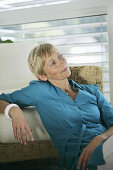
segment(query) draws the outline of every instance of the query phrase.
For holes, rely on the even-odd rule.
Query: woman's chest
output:
[[[71,90],[68,94],[69,98],[70,97],[74,102],[79,92],[79,90]]]
[[[84,92],[80,90],[72,94],[71,97],[66,94],[64,95],[66,96],[58,97],[52,96],[44,100],[40,100],[40,104],[38,108],[38,110],[39,108],[44,115],[45,112],[46,116],[50,117],[49,118],[53,117],[52,118],[60,121],[65,120],[63,121],[67,120],[67,121],[71,120],[72,122],[84,118],[90,119],[88,120],[99,119],[100,117],[100,115],[97,103],[96,98],[94,95]]]

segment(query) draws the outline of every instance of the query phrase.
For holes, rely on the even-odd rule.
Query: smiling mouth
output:
[[[67,71],[67,67],[62,71],[60,72],[66,72]]]

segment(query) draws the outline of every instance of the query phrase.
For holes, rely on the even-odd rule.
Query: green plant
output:
[[[8,39],[4,41],[0,38],[0,43],[13,43],[13,41],[9,39]]]

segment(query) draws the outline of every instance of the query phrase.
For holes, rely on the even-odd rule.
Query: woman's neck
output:
[[[67,78],[66,80],[57,81],[59,80],[55,81],[56,80],[52,81],[48,80],[49,81],[54,85],[60,88],[69,96],[73,99],[74,102],[75,100],[75,99],[79,91],[74,89],[73,88],[69,83]]]
[[[63,79],[65,80],[49,80],[52,84],[60,88],[64,91],[65,90],[69,91],[70,89],[70,85],[68,81],[68,79]]]

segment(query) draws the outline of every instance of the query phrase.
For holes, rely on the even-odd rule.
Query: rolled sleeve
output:
[[[108,128],[111,128],[109,127],[113,126],[113,107],[112,106],[100,91],[97,84],[96,86],[95,84],[95,89],[97,100],[98,106],[100,110],[101,118],[102,123]]]
[[[29,86],[26,87],[19,90],[13,91],[15,92],[9,93],[7,94],[3,93],[0,95],[0,99],[8,102],[9,103],[13,103],[17,104],[20,108],[22,108],[30,106],[36,106],[36,103],[39,97],[38,93],[39,89],[38,91],[38,86],[37,86],[34,84],[30,83]]]

